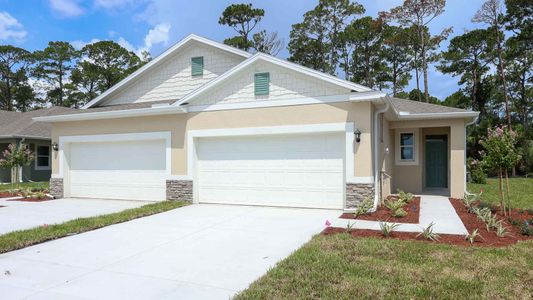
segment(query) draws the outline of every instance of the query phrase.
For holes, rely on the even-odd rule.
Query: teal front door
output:
[[[447,151],[448,147],[447,142],[447,136],[443,135],[428,135],[425,140],[425,166],[426,188],[448,188],[448,166],[447,162],[448,158]]]

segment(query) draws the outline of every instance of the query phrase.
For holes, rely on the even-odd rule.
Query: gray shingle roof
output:
[[[390,97],[392,106],[394,106],[394,110],[398,113],[402,112],[406,112],[412,114],[442,113],[467,112],[467,110],[451,107],[440,105],[404,99]]]
[[[61,107],[52,107],[26,112],[22,112],[0,111],[0,138],[17,137],[37,138],[50,139],[51,137],[51,124],[43,122],[36,122],[31,118],[42,116],[47,116],[63,114],[68,114],[77,111],[76,109]]]

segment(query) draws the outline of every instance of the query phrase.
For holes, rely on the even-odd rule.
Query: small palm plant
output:
[[[382,233],[384,237],[389,237],[392,233],[392,232],[396,230],[396,228],[400,226],[400,224],[394,223],[379,222],[379,225],[381,229]]]
[[[472,232],[465,235],[465,239],[471,244],[473,244],[476,240],[478,237],[482,239],[485,239],[479,233],[478,229],[476,229],[472,231]]]
[[[502,222],[501,220],[497,222],[495,230],[498,237],[502,237],[511,236],[510,232],[509,232],[507,227],[503,226]]]
[[[434,232],[433,227],[435,224],[436,223],[432,222],[425,228],[421,228],[424,230],[422,232],[417,235],[417,237],[421,237],[420,236],[424,237],[424,239],[433,241],[437,241],[440,237],[437,233]]]

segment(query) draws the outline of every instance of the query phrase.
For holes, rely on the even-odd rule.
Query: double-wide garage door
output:
[[[144,140],[142,141],[104,142],[94,142],[74,143],[70,144],[68,156],[69,168],[70,196],[76,197],[145,200],[165,200],[166,165],[165,140]]]
[[[326,208],[334,208],[339,209],[343,207],[344,148],[344,135],[328,133],[315,134],[235,137],[202,138],[197,141],[197,171],[198,197],[200,202],[257,205]]]

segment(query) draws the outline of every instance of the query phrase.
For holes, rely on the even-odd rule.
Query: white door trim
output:
[[[184,180],[196,180],[196,159],[197,155],[196,148],[196,139],[204,137],[243,136],[270,135],[276,135],[285,134],[341,132],[345,132],[345,182],[354,183],[361,183],[372,182],[372,178],[354,176],[354,148],[355,138],[354,134],[355,126],[354,122],[347,122],[343,123],[331,123],[300,125],[274,126],[268,127],[255,127],[239,128],[219,129],[191,130],[187,132],[187,175],[174,176]],[[193,184],[193,202],[198,204],[198,200],[196,185]]]
[[[70,151],[69,146],[71,143],[108,142],[150,140],[165,140],[165,156],[166,160],[165,171],[167,177],[171,176],[171,131],[165,131],[163,132],[150,132],[134,133],[114,134],[92,135],[63,136],[59,136],[58,141],[59,148],[58,153],[59,165],[58,174],[51,177],[56,178],[63,178],[64,194],[65,198],[70,196],[69,168],[69,163],[66,154]]]

